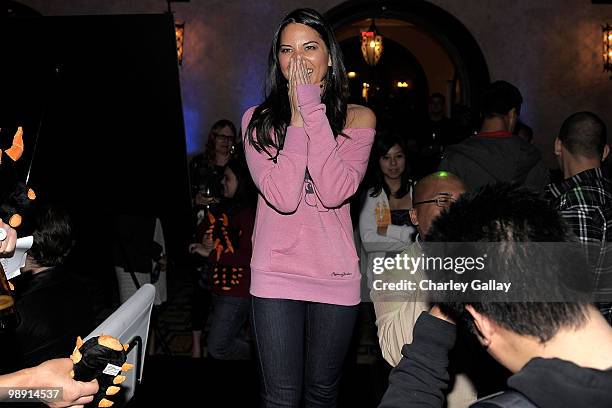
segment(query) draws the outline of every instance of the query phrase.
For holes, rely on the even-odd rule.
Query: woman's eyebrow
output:
[[[315,43],[315,44],[319,45],[318,41],[314,40],[310,40],[312,41],[308,41],[304,43],[303,44],[303,45],[307,45],[311,43]]]

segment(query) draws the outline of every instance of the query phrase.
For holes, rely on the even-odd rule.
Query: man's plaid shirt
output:
[[[552,203],[559,211],[576,235],[580,242],[599,245],[599,251],[594,267],[597,294],[603,296],[608,301],[612,296],[612,183],[603,176],[600,167],[581,172],[568,179],[547,186],[547,192]],[[612,324],[612,303],[607,302],[599,305],[602,312]]]

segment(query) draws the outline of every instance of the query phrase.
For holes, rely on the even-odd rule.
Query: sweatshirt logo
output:
[[[331,275],[333,277],[341,277],[348,276],[352,275],[352,273],[346,272],[332,272]]]

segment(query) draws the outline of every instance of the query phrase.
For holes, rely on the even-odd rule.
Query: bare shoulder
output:
[[[367,107],[360,105],[352,104],[347,105],[347,113],[346,128],[366,128],[375,129],[376,125],[376,117],[373,111]]]

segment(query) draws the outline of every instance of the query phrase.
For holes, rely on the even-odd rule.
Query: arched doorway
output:
[[[360,42],[355,38],[348,38],[340,43],[349,77],[350,103],[369,105],[376,112],[378,125],[392,122],[392,118],[399,116],[418,117],[424,115],[423,108],[427,106],[429,91],[426,75],[417,58],[407,49],[400,44],[390,39],[385,40],[385,54],[375,68],[368,66],[361,53]],[[398,86],[398,82],[402,83],[406,87]]]
[[[348,72],[359,69],[350,81],[366,87],[367,81],[358,80],[359,74],[373,79],[376,99],[371,100],[359,99],[361,92],[351,87],[352,102],[365,104],[374,110],[377,116],[379,129],[396,133],[405,140],[409,159],[413,165],[413,176],[418,178],[436,170],[446,146],[460,141],[470,136],[479,127],[478,112],[479,97],[490,81],[488,68],[479,45],[463,24],[448,12],[426,1],[385,0],[373,2],[359,1],[347,1],[328,11],[327,16],[346,55],[345,62]],[[358,60],[361,52],[361,32],[367,30],[371,23],[374,18],[379,33],[383,36],[384,51],[377,65],[371,68]],[[429,103],[429,94],[437,95]]]
[[[460,103],[477,110],[479,96],[490,81],[489,71],[483,54],[477,42],[467,28],[454,16],[436,5],[420,0],[408,1],[400,0],[372,1],[347,1],[329,10],[325,15],[337,32],[350,25],[361,20],[368,22],[370,18],[399,20],[407,23],[433,39],[446,51],[456,70],[454,79],[457,85],[454,89],[460,99],[451,102]]]

